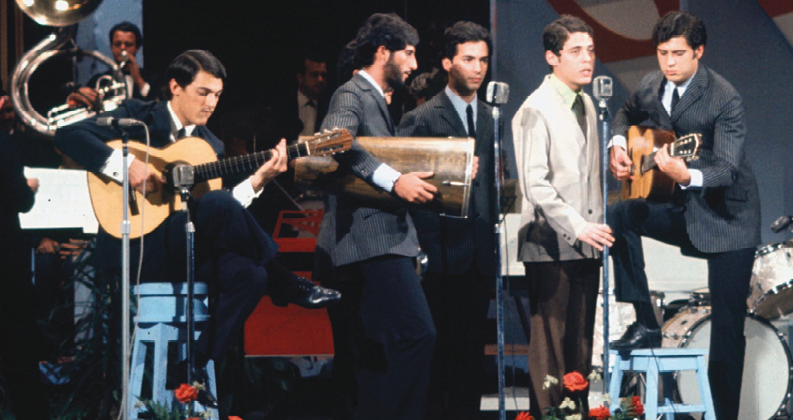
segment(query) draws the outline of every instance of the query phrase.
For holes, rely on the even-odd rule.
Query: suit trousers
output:
[[[719,253],[703,253],[695,250],[686,233],[684,207],[670,204],[648,202],[643,200],[629,200],[609,206],[608,221],[613,230],[616,241],[610,251],[614,265],[615,284],[619,301],[637,302],[650,301],[641,240],[641,236],[646,236],[681,247],[682,251],[706,258],[708,265],[708,283],[711,295],[711,329],[708,370],[717,420],[737,420],[745,352],[744,322],[747,309],[746,302],[754,259],[755,248],[749,248]]]
[[[458,274],[426,273],[423,278],[422,284],[432,315],[437,332],[437,340],[433,359],[430,386],[430,411],[427,418],[437,420],[444,418],[453,419],[480,419],[480,399],[482,394],[487,391],[484,372],[485,360],[484,348],[487,343],[495,342],[495,331],[488,331],[487,315],[495,283],[495,278],[481,273],[476,264],[472,264],[466,272]],[[431,411],[442,411],[442,414]]]
[[[36,321],[34,288],[31,281],[30,260],[30,249],[20,242],[17,252],[0,256],[0,266],[3,272],[0,282],[0,345],[0,375],[4,378],[7,385],[8,397],[12,403],[14,414],[18,420],[42,420],[50,418],[47,388],[40,382],[39,361],[51,356],[44,352],[46,340]]]
[[[217,300],[213,302],[209,326],[200,336],[196,344],[196,361],[200,367],[210,358],[217,361],[221,360],[242,331],[245,322],[265,293],[275,287],[268,279],[266,264],[274,257],[277,247],[270,236],[263,232],[251,214],[237,202],[229,192],[213,191],[191,202],[191,217],[195,227],[195,280],[209,284],[211,295],[217,295]],[[141,275],[141,282],[175,282],[186,281],[186,238],[185,227],[187,215],[181,211],[172,214],[162,225],[144,237],[143,245],[145,249]],[[109,247],[99,243],[97,249],[107,254],[101,257],[107,263],[110,256],[115,269],[120,259],[120,242],[104,235],[104,242],[110,241]],[[141,243],[137,241],[131,246],[132,278],[136,275]]]
[[[334,419],[398,419],[411,420],[422,419],[426,408],[430,368],[436,336],[436,331],[416,270],[414,259],[402,256],[388,255],[338,267],[333,276],[324,276],[323,285],[339,290],[342,294],[340,303],[327,309],[333,330],[335,350],[333,381],[338,396]]]
[[[582,412],[588,412],[587,396],[588,390],[571,393],[563,388],[562,377],[568,373],[576,370],[585,377],[590,374],[591,368],[593,337],[597,296],[599,288],[600,260],[587,259],[550,262],[524,262],[528,286],[530,314],[529,368],[531,413],[534,418],[542,418],[546,408],[559,406],[566,396],[584,405]],[[548,375],[558,378],[559,384],[543,390],[543,383]]]

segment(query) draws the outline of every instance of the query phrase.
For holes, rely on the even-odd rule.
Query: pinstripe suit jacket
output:
[[[475,155],[479,157],[479,167],[476,177],[472,182],[471,213],[468,219],[442,217],[438,214],[426,211],[411,210],[422,249],[429,255],[428,272],[456,274],[463,273],[475,262],[481,273],[495,275],[494,248],[495,244],[493,230],[496,218],[492,203],[494,199],[493,182],[494,173],[493,150],[493,120],[490,107],[481,100],[476,100],[477,112]],[[404,116],[397,130],[398,136],[433,137],[468,137],[467,129],[444,90],[433,98]]]
[[[753,172],[748,163],[744,149],[746,131],[741,97],[729,82],[710,69],[701,65],[670,117],[660,102],[666,81],[661,71],[648,74],[628,101],[618,112],[614,121],[614,134],[625,134],[630,125],[652,125],[660,128],[673,130],[677,136],[695,133],[702,134],[702,149],[700,159],[689,164],[689,168],[701,170],[703,177],[703,187],[684,190],[685,216],[688,234],[693,244],[699,251],[713,253],[755,247],[760,243],[760,206],[757,185]]]
[[[370,207],[359,200],[328,194],[325,201],[325,211],[317,241],[317,268],[322,269],[327,257],[334,267],[357,262],[382,255],[397,255],[415,257],[418,253],[419,245],[412,220],[405,207],[387,210]],[[360,75],[356,75],[349,81],[337,89],[332,98],[328,112],[322,124],[323,129],[336,127],[347,128],[355,136],[393,136],[396,131],[385,100],[367,80]],[[340,163],[340,169],[350,171],[359,177],[370,182],[374,171],[381,163],[354,140],[351,150],[333,157]]]

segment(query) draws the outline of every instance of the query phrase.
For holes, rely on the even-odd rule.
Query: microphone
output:
[[[141,121],[136,119],[130,118],[121,118],[117,119],[114,117],[109,116],[105,117],[101,117],[96,120],[97,126],[126,127],[145,124]]]
[[[773,233],[778,233],[780,232],[793,223],[793,216],[782,216],[775,221],[770,227]]]
[[[599,102],[599,107],[606,107],[606,101],[613,96],[613,90],[612,79],[608,76],[599,76],[594,79],[593,84],[593,95]]]
[[[509,84],[502,82],[491,81],[488,85],[486,93],[486,102],[487,102],[493,105],[501,105],[507,103],[509,94]]]

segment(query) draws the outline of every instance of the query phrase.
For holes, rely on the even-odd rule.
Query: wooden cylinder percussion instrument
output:
[[[295,169],[295,185],[305,189],[320,190],[334,194],[359,199],[374,207],[387,208],[410,206],[424,210],[428,210],[455,217],[467,218],[469,208],[474,151],[474,138],[378,137],[357,137],[357,141],[378,159],[402,173],[415,172],[434,172],[433,177],[424,180],[438,188],[438,193],[432,202],[413,206],[393,195],[373,186],[354,175],[338,169],[338,163],[332,158],[318,158],[310,157],[297,159]]]

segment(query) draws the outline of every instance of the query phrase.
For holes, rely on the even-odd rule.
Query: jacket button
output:
[[[593,212],[590,208],[588,211],[589,214],[592,214]]]

